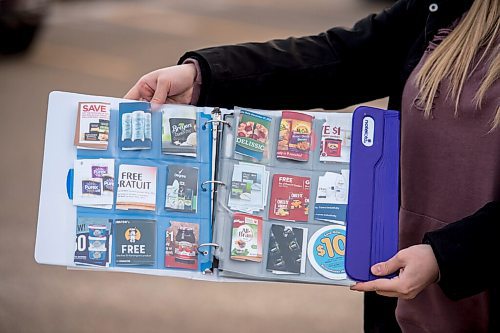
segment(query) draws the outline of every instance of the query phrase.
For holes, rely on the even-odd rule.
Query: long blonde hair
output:
[[[419,100],[423,102],[424,115],[430,118],[432,111],[432,105],[442,79],[449,79],[449,89],[446,93],[446,97],[450,96],[455,104],[455,115],[457,115],[460,98],[464,84],[468,78],[477,68],[488,54],[493,57],[486,75],[483,79],[473,101],[477,109],[481,108],[482,101],[487,91],[500,76],[500,47],[496,44],[500,23],[500,0],[475,0],[468,12],[457,26],[429,56],[416,77],[416,82],[419,89]],[[493,129],[500,126],[500,105],[497,109],[491,124]],[[473,62],[482,47],[485,47],[478,61]],[[476,67],[471,68],[474,62]]]

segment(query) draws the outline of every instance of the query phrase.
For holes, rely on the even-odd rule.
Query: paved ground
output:
[[[104,1],[61,2],[54,5],[46,27],[32,53],[24,57],[0,58],[0,152],[0,224],[2,229],[0,241],[0,332],[197,332],[360,332],[362,325],[362,296],[345,288],[291,284],[220,284],[127,274],[68,271],[64,268],[38,265],[33,260],[47,100],[48,94],[52,89],[121,97],[141,74],[162,66],[174,64],[183,51],[210,45],[317,33],[333,25],[350,25],[354,20],[379,9],[380,5],[351,0],[232,0]]]

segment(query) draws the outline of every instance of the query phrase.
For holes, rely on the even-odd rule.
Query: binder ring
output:
[[[205,130],[206,130],[208,122],[209,123],[222,123],[226,125],[227,125],[230,129],[231,125],[228,121],[223,120],[211,119],[213,120],[208,120],[202,125],[202,129]]]
[[[207,250],[201,251],[200,248],[203,247],[212,247],[216,248],[220,247],[220,245],[216,243],[203,243],[198,246],[198,252],[203,255],[208,255],[208,251]]]
[[[207,191],[207,188],[206,190],[205,184],[211,183],[219,185],[226,186],[226,184],[224,182],[215,180],[207,180],[209,181],[205,181],[199,186],[201,187],[203,191]]]

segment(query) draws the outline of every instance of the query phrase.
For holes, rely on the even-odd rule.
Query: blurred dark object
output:
[[[48,11],[49,0],[0,0],[0,54],[17,54],[26,52],[29,48],[43,23],[45,17]]]
[[[382,5],[387,4],[391,5],[392,4],[398,1],[399,0],[363,0],[363,1],[371,3],[382,4]]]

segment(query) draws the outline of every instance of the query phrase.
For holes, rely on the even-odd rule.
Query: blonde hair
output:
[[[473,100],[477,109],[480,109],[486,92],[500,76],[500,47],[496,44],[500,23],[500,0],[475,0],[468,12],[457,26],[429,56],[416,77],[416,82],[419,89],[419,99],[422,103],[425,117],[431,117],[433,101],[436,96],[440,83],[445,78],[449,79],[450,85],[445,98],[450,95],[455,104],[455,115],[458,115],[458,107],[463,87],[466,81],[488,54],[493,58],[476,94]],[[497,106],[497,110],[491,122],[492,130],[500,126],[500,106]],[[479,52],[484,46],[484,50],[473,68],[471,68]]]

